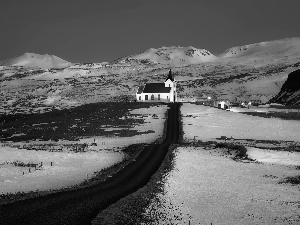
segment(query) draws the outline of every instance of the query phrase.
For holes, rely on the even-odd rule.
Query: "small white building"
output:
[[[220,109],[229,109],[230,105],[230,102],[225,100],[219,100],[221,101],[216,101],[217,107]]]
[[[142,102],[176,102],[177,100],[176,83],[175,79],[172,74],[171,69],[167,78],[165,82],[163,83],[148,83],[144,85],[139,87],[136,93],[136,100]]]

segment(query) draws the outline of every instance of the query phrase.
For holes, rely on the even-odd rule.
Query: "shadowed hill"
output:
[[[289,74],[287,79],[285,83],[283,85],[280,92],[273,98],[268,102],[273,103],[278,103],[288,105],[299,105],[300,103],[300,69],[298,69]]]

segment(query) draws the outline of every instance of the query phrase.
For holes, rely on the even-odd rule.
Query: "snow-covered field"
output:
[[[231,137],[237,139],[275,140],[290,141],[300,142],[300,121],[284,120],[277,118],[265,118],[237,113],[200,105],[185,103],[181,108],[181,113],[183,116],[183,122],[184,138],[189,139],[204,140],[213,140],[222,136]]]
[[[94,172],[110,166],[122,160],[125,154],[118,152],[101,151],[97,152],[72,153],[60,152],[32,151],[7,147],[0,147],[0,193],[14,193],[19,191],[26,192],[39,190],[41,191],[53,189],[58,189],[78,184],[91,177]],[[29,173],[29,167],[14,166],[11,163],[20,161],[26,164],[31,163],[38,164],[36,169],[31,167]]]
[[[300,166],[300,152],[280,151],[268,150],[264,149],[264,150],[258,148],[248,147],[247,148],[247,154],[250,158],[255,160],[259,162],[283,165],[290,166]]]
[[[300,110],[298,109],[283,109],[279,108],[265,107],[261,106],[259,107],[255,107],[253,106],[248,109],[249,108],[245,108],[235,107],[228,109],[228,111],[235,112],[259,112],[263,113],[276,112],[286,112],[284,113],[293,112],[300,112]]]
[[[180,147],[175,150],[174,169],[164,178],[164,191],[156,196],[146,210],[145,215],[155,219],[157,224],[300,224],[300,202],[299,187],[288,183],[279,183],[287,177],[299,176],[300,152],[278,151],[261,149],[253,147],[247,147],[247,156],[261,163],[245,163],[235,161],[223,154],[222,149],[205,149],[201,147]],[[180,108],[183,118],[184,139],[193,139],[195,135],[197,140],[214,140],[223,136],[232,137],[238,139],[246,138],[250,139],[271,140],[300,141],[300,121],[290,121],[273,118],[263,118],[187,103]]]
[[[93,137],[86,139],[81,139],[79,143],[93,143],[95,138],[96,146],[88,146],[88,152],[83,153],[59,152],[38,151],[13,148],[9,147],[0,147],[0,193],[14,193],[19,191],[30,192],[28,191],[57,189],[77,184],[92,176],[94,172],[110,166],[120,161],[124,158],[124,154],[118,151],[122,148],[131,144],[142,143],[151,143],[163,135],[163,127],[165,119],[165,113],[168,107],[164,105],[142,108],[129,111],[132,117],[139,117],[143,118],[145,122],[130,129],[138,130],[142,132],[150,130],[154,132],[128,137],[119,137],[115,138],[105,137]],[[29,167],[25,167],[15,166],[10,163],[19,161],[26,163],[34,163],[40,166],[42,161],[42,167],[38,170],[31,168],[29,174]],[[55,143],[58,144],[71,143],[67,141],[60,141]],[[153,117],[153,113],[158,116]],[[32,142],[33,144],[40,142]]]
[[[300,224],[300,202],[299,187],[288,184],[277,183],[287,176],[292,176],[299,175],[299,171],[290,167],[271,164],[243,163],[234,161],[219,154],[216,150],[206,150],[200,147],[181,147],[176,149],[175,168],[170,172],[166,178],[164,188],[164,193],[157,195],[158,201],[153,201],[151,205],[147,208],[146,215],[151,215],[156,218],[158,224],[271,224]],[[252,154],[258,156],[258,153]],[[300,165],[299,160],[297,165]]]

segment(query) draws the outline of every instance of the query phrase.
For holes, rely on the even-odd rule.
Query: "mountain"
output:
[[[173,47],[151,48],[144,52],[121,58],[116,60],[112,63],[95,63],[71,64],[54,56],[32,54],[28,53],[18,57],[1,63],[7,65],[21,65],[25,67],[17,66],[0,66],[0,113],[27,113],[47,111],[56,108],[67,108],[93,102],[115,101],[127,99],[134,100],[136,91],[141,84],[163,82],[166,78],[170,68],[175,76],[177,83],[178,101],[195,101],[203,99],[203,96],[219,99],[229,100],[233,102],[249,101],[259,103],[265,103],[274,98],[278,102],[285,104],[300,104],[298,100],[299,91],[285,89],[281,90],[291,72],[300,69],[300,37],[264,42],[231,48],[220,55],[216,56],[204,49],[199,49],[192,47]],[[297,82],[293,79],[287,83]],[[36,66],[38,68],[29,67],[25,66]]]
[[[189,47],[183,47],[177,46],[179,47],[171,46],[173,47],[152,48],[149,49],[144,52],[121,58],[114,62],[121,63],[127,63],[131,61],[139,61],[143,63],[148,62],[171,65],[175,66],[184,65],[196,64],[213,61],[217,59],[217,57],[208,51],[204,49],[198,49],[191,46]]]
[[[272,103],[278,103],[288,105],[295,105],[300,104],[300,69],[298,69],[289,74],[287,79],[283,85],[279,93],[273,98],[268,102]]]
[[[241,46],[233,47],[228,49],[223,53],[218,56],[219,60],[222,61],[226,60],[232,61],[236,61],[236,60],[245,62],[254,63],[273,63],[271,62],[277,63],[281,61],[285,61],[285,59],[289,58],[291,59],[299,56],[300,50],[300,40],[299,36],[294,38],[288,38],[279,40],[262,42],[258,43]]]
[[[0,62],[0,65],[5,66],[16,66],[33,67],[37,67],[42,69],[59,68],[64,68],[69,66],[72,65],[71,63],[53,55],[47,55],[49,54],[43,55],[32,53],[26,53],[22,55],[17,57],[6,60]]]

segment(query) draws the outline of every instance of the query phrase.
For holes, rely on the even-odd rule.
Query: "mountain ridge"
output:
[[[0,60],[0,65],[5,66],[17,66],[32,67],[36,67],[44,69],[57,68],[64,68],[72,65],[73,64],[69,62],[58,57],[54,55],[50,55],[46,54],[43,55],[39,54],[26,52],[26,53],[16,57],[1,61]]]
[[[113,60],[110,64],[147,63],[153,63],[174,66],[180,66],[210,62],[214,62],[228,60],[235,60],[239,57],[245,60],[257,57],[264,58],[272,56],[279,57],[277,56],[284,57],[291,56],[300,52],[300,37],[294,37],[292,38],[288,38],[270,41],[267,41],[228,48],[222,53],[218,55],[214,55],[209,51],[203,48],[196,48],[192,46],[184,47],[178,46],[174,46],[155,48],[150,48],[142,52],[121,57]],[[57,68],[63,68],[74,65],[74,63],[69,62],[54,55],[43,54],[45,55],[27,52],[22,55],[12,58],[0,61],[0,65],[5,66],[14,66],[37,67],[44,69]],[[285,51],[285,55],[281,54]]]
[[[149,61],[148,62],[164,64],[177,65],[181,65],[198,64],[200,63],[214,61],[217,57],[205,49],[198,49],[192,46],[186,47],[177,46],[173,46],[167,47],[164,46],[160,48],[150,48],[145,51],[140,53],[122,57],[114,61],[114,63],[127,63],[131,60],[135,60],[143,62]]]
[[[252,44],[249,44],[241,46],[237,46],[226,49],[226,50],[217,57],[222,58],[242,56],[254,54],[260,52],[276,53],[277,52],[291,50],[291,48],[297,48],[297,50],[300,50],[300,37],[295,37],[291,38],[288,38],[270,41],[266,41]]]
[[[136,91],[141,84],[163,82],[171,68],[177,80],[178,101],[189,102],[200,101],[205,95],[215,99],[221,99],[233,102],[240,102],[249,101],[262,104],[267,102],[279,93],[289,74],[293,71],[300,68],[300,38],[292,38],[268,42],[262,42],[248,46],[248,52],[243,52],[234,57],[224,57],[216,56],[204,49],[198,49],[191,46],[187,47],[175,46],[149,49],[138,54],[124,57],[112,63],[78,63],[59,69],[49,69],[29,68],[22,66],[0,66],[0,113],[31,112],[39,109],[50,110],[54,107],[66,108],[94,102],[134,100]],[[37,59],[39,54],[27,53],[27,59]],[[51,62],[51,56],[41,56],[41,62]],[[284,104],[293,104],[287,97]],[[240,47],[234,47],[239,51]],[[166,60],[167,55],[170,59]]]

